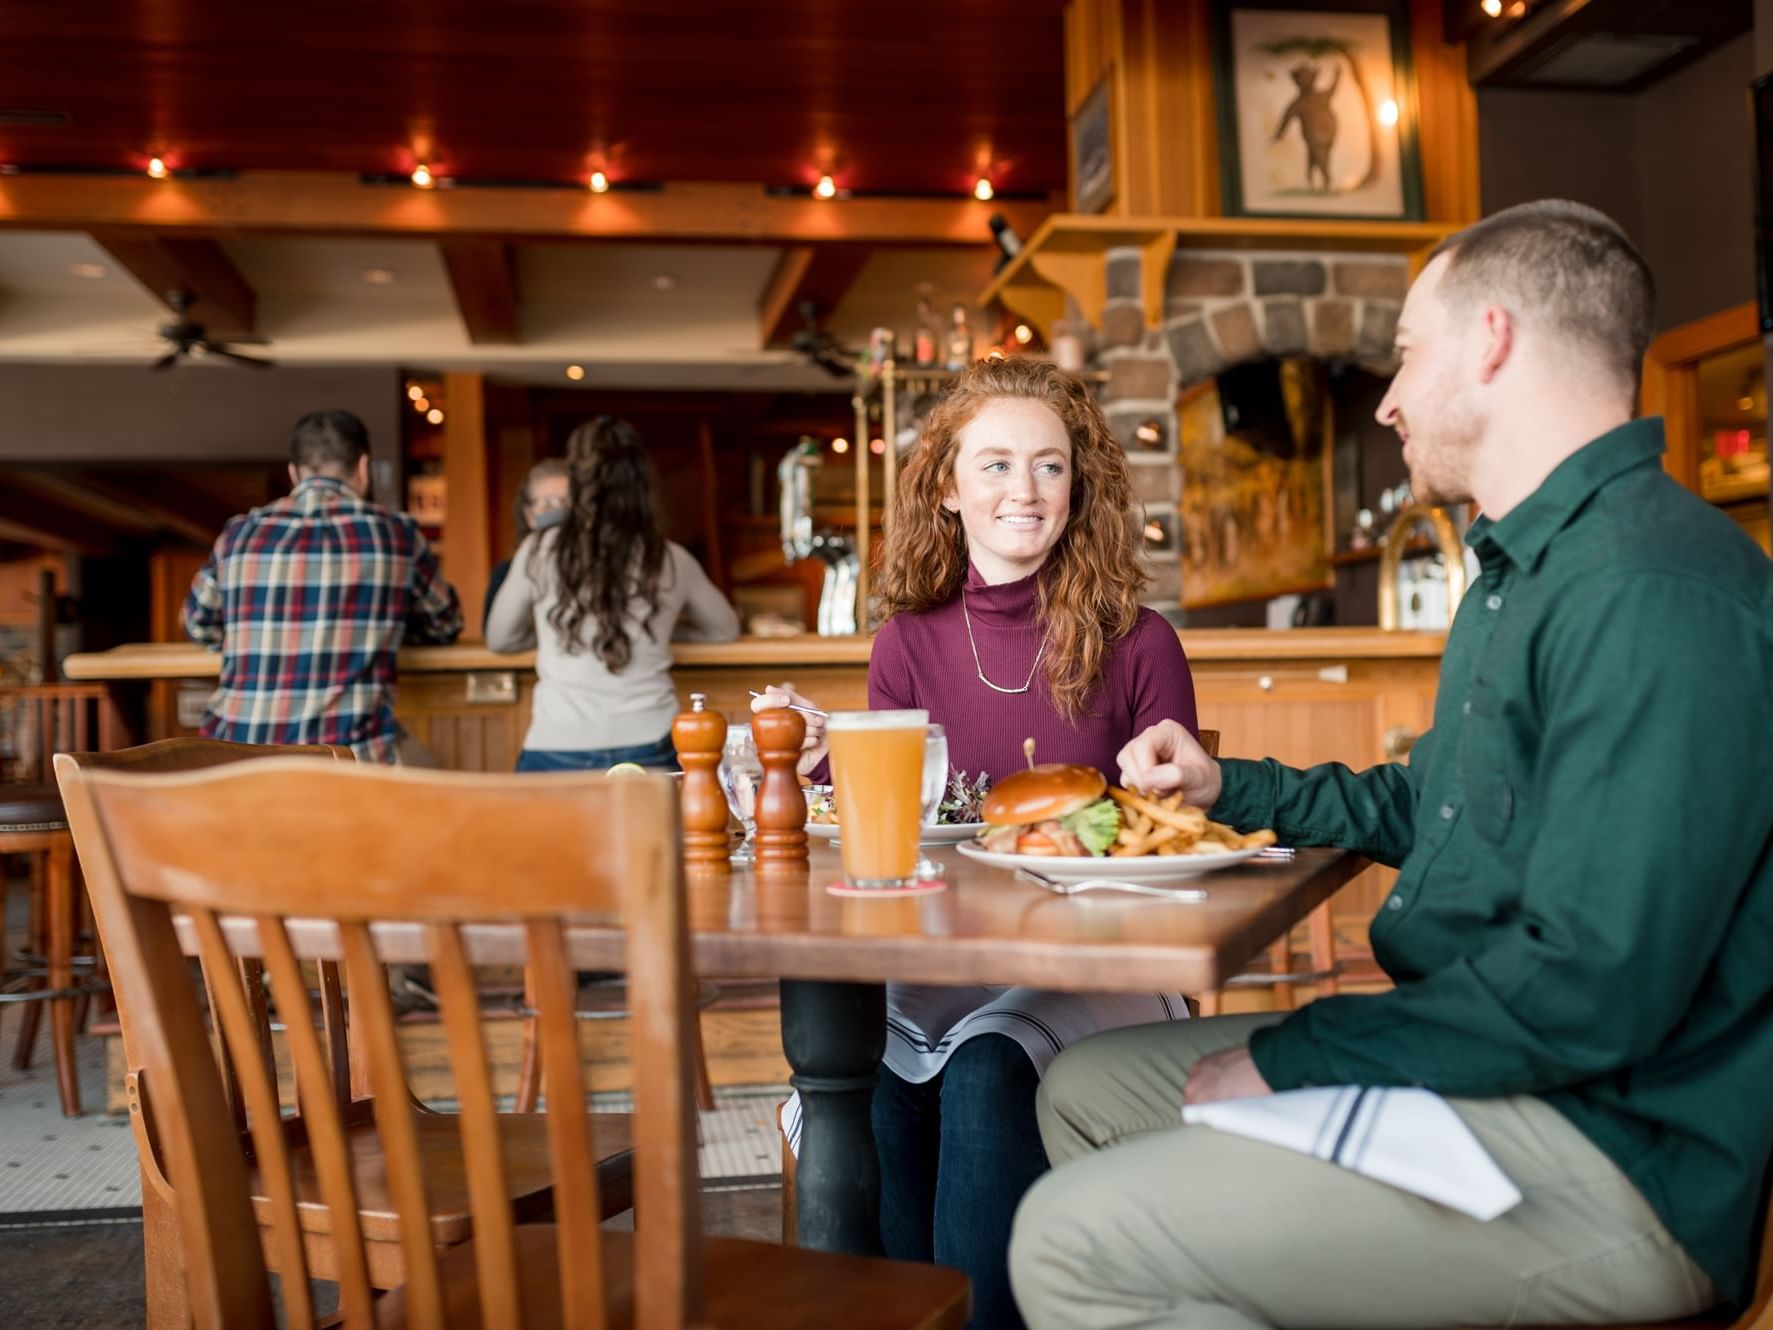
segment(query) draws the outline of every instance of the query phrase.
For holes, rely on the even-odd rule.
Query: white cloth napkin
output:
[[[1229,1100],[1182,1109],[1185,1124],[1202,1125],[1310,1155],[1488,1222],[1520,1203],[1522,1195],[1444,1097],[1416,1088],[1375,1089],[1345,1086],[1294,1090],[1257,1098]]]

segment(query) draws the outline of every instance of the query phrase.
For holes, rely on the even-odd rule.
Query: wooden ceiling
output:
[[[1003,192],[1044,195],[1066,185],[1062,0],[898,0],[890,5],[849,0],[675,0],[406,0],[311,0],[299,5],[213,0],[135,0],[102,6],[31,0],[8,6],[0,57],[0,162],[31,168],[141,169],[154,154],[185,170],[289,169],[404,174],[422,157],[438,175],[470,180],[578,181],[598,166],[618,182],[708,180],[808,186],[824,171],[855,192],[963,193],[984,170]]]

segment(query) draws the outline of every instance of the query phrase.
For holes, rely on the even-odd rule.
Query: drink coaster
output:
[[[852,887],[841,881],[826,884],[825,891],[835,896],[866,899],[886,899],[917,896],[938,893],[947,889],[948,883],[942,878],[922,879],[909,885],[900,887],[882,887],[860,888]]]

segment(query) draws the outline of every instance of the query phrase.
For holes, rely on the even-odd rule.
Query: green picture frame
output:
[[[1408,9],[1403,0],[1228,0],[1214,7],[1214,65],[1223,213],[1228,216],[1416,222],[1425,218]]]

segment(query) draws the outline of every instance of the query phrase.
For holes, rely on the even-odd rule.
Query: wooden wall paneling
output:
[[[488,567],[511,556],[523,536],[518,524],[517,507],[528,471],[542,456],[542,445],[532,416],[530,391],[526,387],[487,382],[484,389],[487,432],[490,443],[488,513],[491,529]],[[470,623],[467,636],[480,637],[478,623]]]
[[[491,514],[485,376],[477,372],[449,372],[444,375],[444,468],[446,487],[442,569],[459,594],[466,625],[464,639],[479,639],[485,590],[491,565]]]
[[[1467,78],[1465,47],[1446,43],[1440,0],[1411,0],[1411,39],[1419,149],[1426,219],[1462,226],[1477,221],[1482,214],[1476,99]]]

